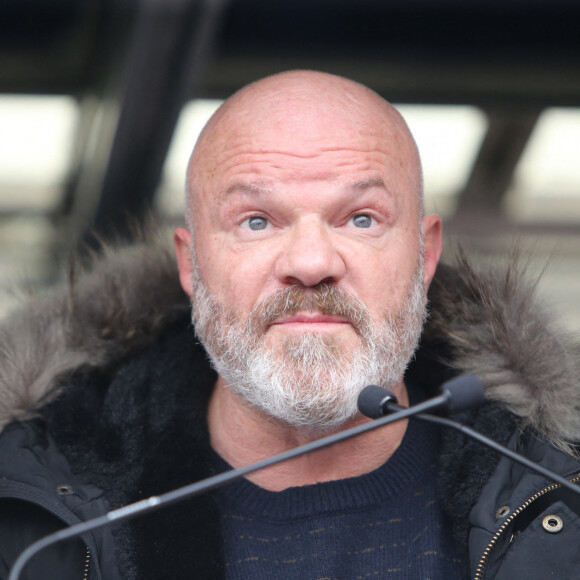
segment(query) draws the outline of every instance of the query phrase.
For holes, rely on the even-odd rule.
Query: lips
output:
[[[272,322],[271,326],[282,325],[319,325],[350,324],[350,321],[344,317],[324,314],[316,312],[303,312],[281,317]]]

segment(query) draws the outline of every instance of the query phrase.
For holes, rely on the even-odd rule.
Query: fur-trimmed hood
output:
[[[90,267],[71,274],[68,284],[29,297],[0,327],[0,430],[9,422],[30,417],[57,396],[66,378],[80,369],[114,364],[130,353],[146,346],[157,332],[189,309],[188,299],[180,287],[175,261],[171,253],[160,244],[146,243],[120,249],[106,248]],[[430,317],[422,338],[423,347],[442,345],[454,372],[468,372],[478,375],[485,385],[487,398],[500,403],[519,418],[521,428],[532,428],[545,434],[557,444],[580,440],[580,364],[579,349],[565,333],[556,329],[553,318],[535,297],[535,283],[527,280],[525,270],[513,264],[484,273],[476,271],[463,255],[454,267],[440,264],[430,290]]]

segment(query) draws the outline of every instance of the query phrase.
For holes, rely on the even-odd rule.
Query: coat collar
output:
[[[25,299],[22,305],[0,328],[0,429],[12,420],[33,416],[46,404],[58,396],[67,378],[86,368],[107,368],[148,345],[158,332],[189,310],[188,298],[180,288],[175,260],[161,244],[147,243],[121,248],[106,247],[90,267],[78,270],[66,284]],[[580,389],[576,386],[580,368],[579,349],[567,335],[556,328],[551,314],[535,297],[536,281],[529,281],[525,270],[514,261],[502,268],[484,272],[477,271],[464,255],[460,255],[455,266],[440,265],[429,291],[430,316],[422,337],[423,350],[431,353],[435,382],[446,374],[468,372],[478,375],[484,383],[487,397],[518,417],[522,428],[533,428],[564,448],[568,442],[580,440]]]

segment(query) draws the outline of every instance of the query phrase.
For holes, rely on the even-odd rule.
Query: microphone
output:
[[[380,427],[424,412],[442,407],[450,409],[467,408],[464,406],[484,402],[482,397],[465,397],[459,393],[460,388],[448,388],[446,383],[440,395],[409,408],[401,408],[392,413],[381,409],[375,421],[368,422],[286,451],[269,458],[207,478],[203,480],[177,489],[158,496],[152,496],[148,498],[108,512],[102,516],[87,520],[60,530],[42,538],[33,543],[22,552],[14,563],[7,580],[18,580],[22,571],[30,559],[43,549],[61,541],[74,538],[114,523],[130,519],[223,486],[250,473],[281,462],[337,443]],[[384,398],[386,391],[374,385],[363,389],[364,394],[368,388],[381,389],[381,397]],[[369,403],[368,408],[375,408],[373,403]],[[391,395],[391,398],[396,405],[396,398]]]
[[[449,412],[457,412],[481,406],[485,401],[485,396],[483,384],[477,376],[469,374],[464,374],[447,381],[439,388],[443,402],[442,404]],[[370,418],[376,419],[387,414],[395,408],[389,406],[397,404],[397,398],[385,389],[376,385],[369,385],[362,390],[358,398],[358,408],[361,413]]]
[[[580,495],[580,486],[535,462],[517,453],[463,424],[448,418],[432,415],[420,411],[412,415],[417,419],[445,426],[459,431],[466,435],[491,448],[497,452],[576,493]],[[450,410],[455,411],[465,410],[483,402],[484,394],[483,386],[479,378],[473,375],[462,375],[443,384],[441,388],[442,393],[441,397],[447,397],[448,401],[445,406]],[[375,385],[371,385],[364,388],[359,396],[358,403],[359,411],[369,417],[378,420],[382,417],[400,413],[405,407],[398,405],[396,398],[392,393]],[[416,409],[418,405],[410,408]]]

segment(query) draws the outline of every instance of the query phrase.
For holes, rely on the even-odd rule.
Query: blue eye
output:
[[[353,216],[352,221],[353,225],[358,228],[369,228],[373,225],[374,219],[367,214],[360,214]]]
[[[255,216],[247,219],[248,229],[255,231],[263,230],[268,226],[268,221],[265,217]]]

